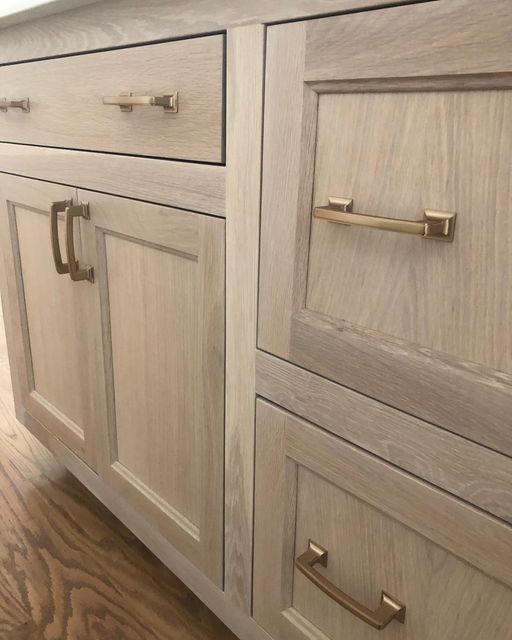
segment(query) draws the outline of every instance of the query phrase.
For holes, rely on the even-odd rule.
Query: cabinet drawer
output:
[[[0,113],[0,140],[10,142],[219,163],[223,161],[223,35],[206,37],[15,65],[0,68],[0,83],[2,94],[7,100],[29,99],[29,111],[14,107]],[[177,112],[166,111],[162,105],[133,105],[131,111],[123,111],[117,104],[103,104],[103,98],[116,98],[130,92],[133,96],[160,97],[177,94]]]
[[[512,545],[512,528],[496,520],[296,417],[261,400],[257,407],[254,593],[254,618],[277,640],[303,639],[364,640],[376,637],[375,626],[387,624],[381,633],[383,638],[407,640],[487,640],[491,638],[512,639],[512,567],[510,560]],[[308,570],[319,586],[297,568],[297,561],[308,549],[310,540],[328,552],[324,568],[319,562]],[[404,622],[391,617],[391,607],[379,612],[382,591],[397,605],[405,606]],[[352,612],[356,607],[365,621]]]
[[[512,314],[512,229],[509,212],[512,183],[509,156],[512,145],[512,94],[509,81],[511,46],[508,31],[512,18],[510,3],[497,2],[492,8],[461,0],[453,3],[423,3],[268,28],[263,177],[259,347],[321,375],[496,450],[512,455],[512,332],[509,325]],[[456,214],[447,233],[432,212],[444,215]],[[477,24],[480,32],[497,35],[492,46],[475,31]],[[454,30],[462,36],[455,44]]]

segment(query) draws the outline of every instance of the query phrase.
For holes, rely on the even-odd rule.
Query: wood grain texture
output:
[[[225,167],[213,165],[180,162],[97,153],[46,148],[5,143],[0,143],[0,169],[4,172],[91,189],[122,196],[221,216],[225,216]]]
[[[487,54],[495,50],[492,40],[483,52],[478,91],[461,92],[460,74],[454,74],[458,91],[448,91],[447,76],[407,78],[402,93],[395,77],[386,89],[386,75],[369,78],[369,92],[365,92],[362,76],[352,94],[335,64],[351,66],[348,49],[342,63],[335,46],[350,36],[351,18],[360,33],[362,14],[320,20],[268,27],[261,235],[260,304],[258,347],[395,407],[508,455],[512,452],[509,417],[512,407],[510,333],[508,326],[511,299],[506,276],[510,269],[510,243],[507,210],[511,186],[506,148],[511,131],[506,116],[510,75],[500,71],[509,59],[496,53],[494,71],[485,62]],[[432,243],[419,246],[406,237],[370,235],[370,248],[359,244],[355,258],[349,241],[372,233],[317,222],[310,226],[313,203],[324,204],[328,195],[344,196],[343,189],[358,190],[364,183],[369,202],[361,202],[361,211],[380,211],[409,218],[420,216],[409,212],[430,207],[458,211],[460,224],[454,245],[441,247]],[[412,33],[424,29],[414,7],[393,8],[364,14],[369,27],[386,11]],[[435,104],[435,130],[423,133],[412,112]],[[307,71],[310,59],[320,68],[320,56],[331,75]],[[393,117],[378,125],[388,103],[393,105]],[[335,300],[352,296],[345,315]],[[452,3],[421,4],[421,10],[429,11]],[[400,318],[391,319],[403,293],[404,301]],[[374,254],[385,258],[375,260],[373,272],[365,271]],[[392,275],[386,265],[396,257],[399,263]],[[333,83],[329,95],[317,94],[312,86],[328,92],[328,81]],[[445,197],[440,207],[422,201]],[[340,109],[339,104],[358,104],[354,111]],[[398,104],[416,105],[412,111],[401,111]],[[317,157],[313,143],[317,127],[319,132]],[[485,219],[483,236],[479,226],[482,215]],[[421,311],[417,315],[410,311],[412,303]],[[425,273],[432,275],[427,284],[421,279]],[[311,198],[313,180],[318,194]],[[485,323],[486,308],[493,320]],[[439,140],[434,149],[427,141]],[[310,44],[314,35],[318,50]],[[473,199],[480,205],[473,211]],[[383,81],[377,92],[376,80]],[[441,291],[434,286],[442,280]],[[419,90],[423,79],[425,92]]]
[[[62,638],[77,640],[150,640],[176,638],[234,640],[233,634],[171,573],[42,446],[15,419],[3,330],[0,335],[0,499],[2,515],[0,522],[0,569],[1,577],[0,638],[7,640],[56,640]]]
[[[458,212],[454,243],[429,242],[410,236],[359,229],[314,220],[312,224],[308,281],[307,309],[388,335],[495,370],[512,374],[512,333],[509,326],[512,315],[512,293],[509,283],[512,279],[512,230],[507,209],[512,195],[512,175],[506,169],[512,144],[512,92],[500,90],[479,91],[458,91],[326,95],[320,97],[315,172],[314,206],[326,205],[329,196],[347,194],[354,199],[354,211],[410,220],[422,219],[424,209]],[[343,287],[333,274],[345,274]]]
[[[491,451],[462,438],[386,406],[268,354],[258,352],[256,392],[260,395],[409,472],[426,480],[507,521],[512,523],[512,462],[509,458]]]
[[[226,230],[226,428],[225,539],[225,587],[228,597],[244,611],[251,611],[253,504],[255,385],[255,360],[259,242],[259,226],[263,84],[264,30],[260,25],[232,29],[228,32],[227,105],[228,136],[227,141]]]
[[[96,267],[95,298],[89,321],[101,328],[107,411],[103,421],[104,446],[108,453],[99,474],[220,587],[223,581],[224,309],[224,220],[80,190],[79,199],[89,202],[91,219],[83,227],[84,261]]]
[[[139,513],[108,485],[68,448],[55,438],[37,421],[27,414],[26,419],[27,426],[40,442],[44,442],[53,455],[104,505],[122,522],[181,580],[199,597],[201,601],[225,622],[241,640],[270,640],[270,636],[246,614],[230,603],[223,590],[215,586],[208,577],[177,550]]]
[[[138,0],[108,0],[94,5],[38,20],[30,23],[15,26],[0,31],[0,63],[124,45],[158,39],[179,37],[222,30],[236,26],[294,19],[300,17],[378,6],[380,0],[281,0],[277,3],[273,0],[262,0],[256,4],[250,0],[238,0],[235,4],[230,0],[197,0],[192,3],[188,0],[146,0],[143,11]]]
[[[484,640],[490,636],[510,638],[510,606],[512,592],[497,581],[511,585],[512,575],[507,567],[511,544],[512,528],[497,521],[293,416],[262,401],[257,402],[257,422],[255,566],[255,619],[276,638],[302,640],[306,638],[371,638],[376,633],[335,604],[294,570],[294,558],[304,550],[309,536],[329,549],[328,578],[371,608],[377,605],[382,588],[407,604],[406,624],[402,627],[395,624],[385,631],[390,636],[404,639],[447,640],[458,635],[473,640]]]
[[[35,6],[30,6],[30,2],[28,8],[20,10],[12,7],[6,9],[0,17],[0,24],[2,29],[10,25],[17,24],[62,12],[96,2],[98,0],[51,0]]]
[[[91,293],[87,286],[74,286],[68,276],[57,274],[53,263],[50,236],[49,208],[52,201],[76,197],[74,189],[3,175],[0,179],[0,188],[2,192],[2,226],[5,278],[3,295],[7,305],[10,345],[12,352],[12,370],[19,396],[17,400],[23,410],[30,411],[79,455],[83,456],[92,467],[96,467],[97,453],[98,400],[95,377],[80,376],[80,372],[95,368],[94,329],[87,321]]]
[[[422,347],[386,337],[381,334],[305,310],[294,316],[291,360],[310,370],[372,397],[504,454],[512,456],[512,437],[509,417],[512,410],[512,380],[509,375],[490,371],[469,362],[458,362]]]
[[[406,7],[393,7],[372,12],[312,21],[308,24],[306,64],[304,79],[310,81],[341,79],[345,80],[369,78],[400,78],[462,75],[466,74],[509,73],[512,69],[512,8],[508,0],[494,0],[484,3],[473,0],[451,0],[447,2],[429,2]]]
[[[5,95],[15,100],[17,96],[30,97],[30,113],[13,109],[3,113],[0,119],[0,137],[2,141],[70,148],[210,162],[223,162],[223,35],[213,36],[81,56],[75,56],[0,68],[0,82]],[[132,112],[122,112],[118,106],[102,104],[104,96],[117,96],[126,91],[139,95],[157,96],[179,92],[179,108],[177,113],[165,113],[162,107],[134,107]]]
[[[285,357],[289,355],[291,336],[290,316],[305,307],[307,263],[316,134],[317,103],[318,95],[303,83],[306,26],[304,22],[270,27],[267,32],[267,67],[265,89],[265,125],[263,145],[262,195],[258,343],[261,348]]]
[[[490,637],[512,638],[510,606],[512,592],[455,556],[355,497],[308,470],[298,468],[296,552],[307,549],[309,537],[330,550],[326,576],[358,601],[373,607],[378,606],[382,589],[407,604],[406,624],[391,623],[387,634],[401,639],[447,640],[456,637],[485,640]],[[292,607],[302,613],[306,619],[333,640],[343,640],[348,637],[360,640],[373,640],[376,632],[328,599],[297,571]]]

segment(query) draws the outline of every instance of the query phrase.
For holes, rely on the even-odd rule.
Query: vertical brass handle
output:
[[[313,567],[318,564],[327,567],[328,551],[310,540],[307,551],[296,559],[296,566],[305,576],[338,604],[377,630],[382,630],[394,619],[401,623],[405,621],[406,607],[382,590],[380,606],[374,611],[369,609],[335,586]]]
[[[68,207],[72,206],[72,200],[65,200],[63,201],[58,201],[51,203],[50,210],[50,222],[51,242],[53,258],[56,270],[58,274],[65,274],[69,273],[69,267],[68,263],[64,263],[62,259],[59,240],[58,229],[58,212],[64,212]]]
[[[75,255],[74,238],[74,219],[79,216],[89,220],[89,206],[87,202],[72,206],[67,206],[65,210],[66,230],[66,239],[69,273],[72,281],[81,281],[85,280],[90,282],[94,282],[94,272],[92,266],[86,266],[81,269]]]
[[[9,100],[5,98],[0,98],[0,111],[6,112],[10,109],[16,108],[21,110],[26,113],[30,112],[30,102],[29,98],[27,98],[16,100]]]

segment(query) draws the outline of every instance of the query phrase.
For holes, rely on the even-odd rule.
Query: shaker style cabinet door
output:
[[[78,190],[80,202],[87,202],[90,219],[83,223],[84,252],[82,268],[89,264],[94,266],[97,298],[95,312],[89,320],[101,326],[106,396],[105,437],[106,460],[99,474],[152,525],[218,585],[222,585],[223,561],[224,329],[224,220],[106,195]]]
[[[98,385],[99,360],[97,350],[99,332],[92,319],[94,307],[94,286],[88,280],[72,281],[69,271],[68,247],[70,238],[66,237],[64,221],[65,209],[76,204],[76,189],[2,174],[0,178],[0,205],[2,252],[3,256],[2,295],[14,393],[18,418],[30,427],[27,412],[92,467],[96,467],[101,394]],[[81,223],[74,227],[73,244],[79,250],[81,239]]]
[[[507,454],[512,455],[512,286],[512,176],[509,156],[512,145],[512,96],[510,76],[512,69],[512,5],[506,0],[492,4],[455,0],[448,2],[430,2],[268,27],[262,209],[259,348],[413,415]]]

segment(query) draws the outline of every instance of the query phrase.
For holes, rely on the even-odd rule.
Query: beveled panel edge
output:
[[[0,142],[0,172],[67,185],[198,212],[225,218],[225,166],[109,154],[96,152],[70,150]]]

